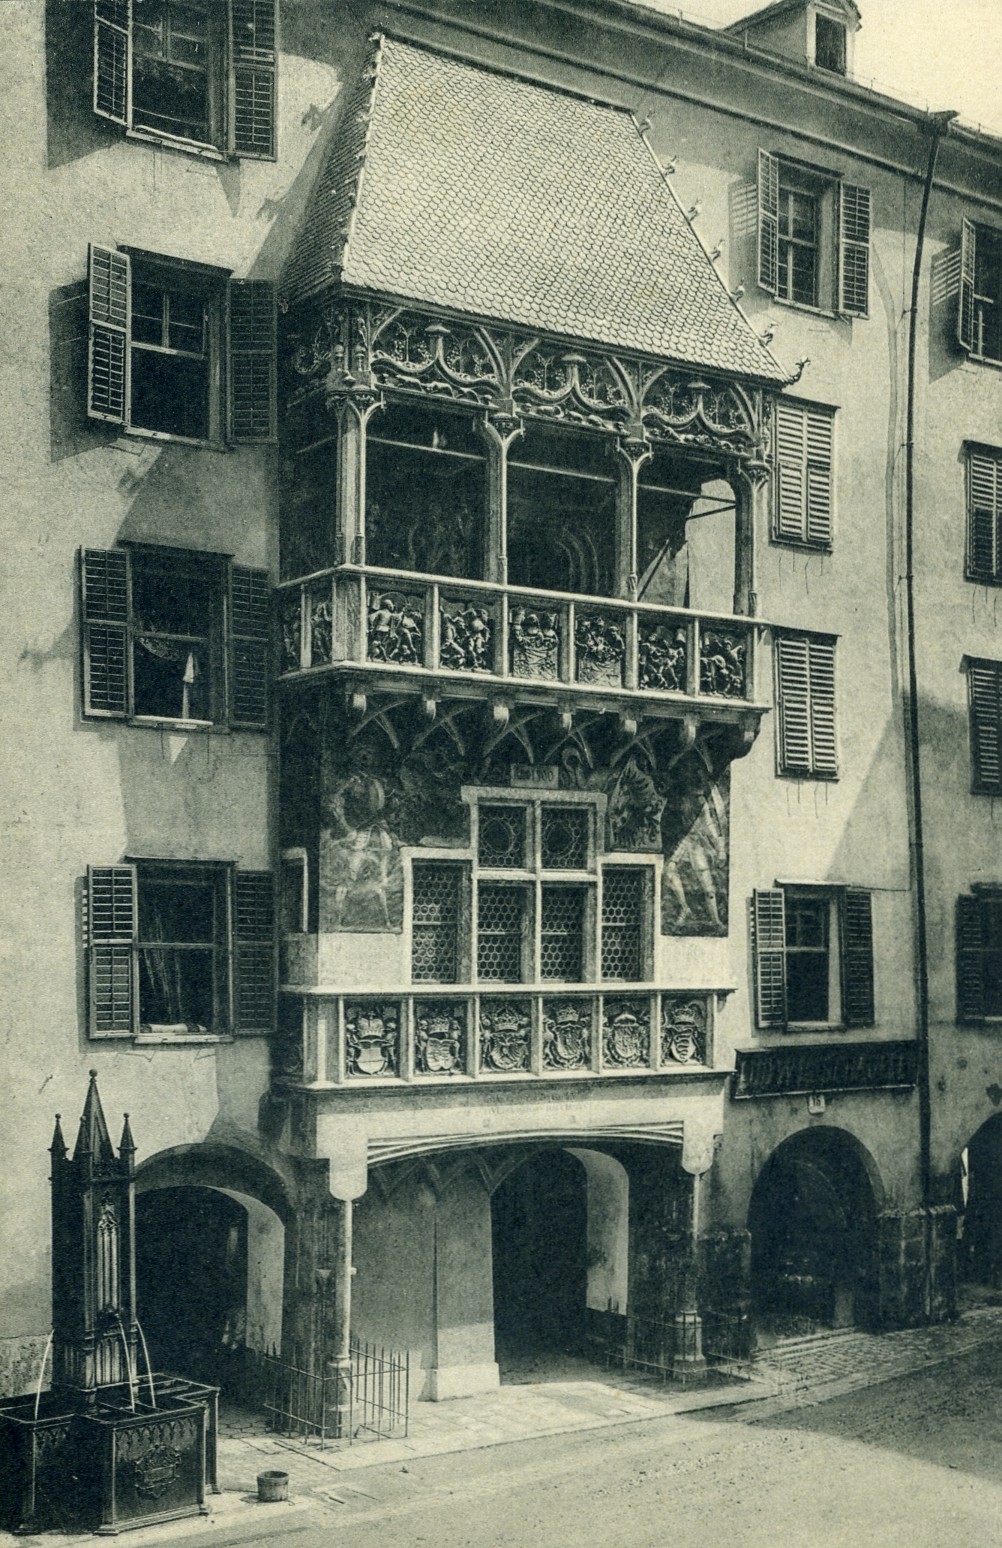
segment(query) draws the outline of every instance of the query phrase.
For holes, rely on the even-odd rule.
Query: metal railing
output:
[[[343,994],[289,987],[282,993],[281,1033],[275,1044],[277,1075],[298,1083],[352,1087],[379,1082],[404,1088],[411,1083],[465,1079],[486,1083],[505,1078],[551,1080],[615,1075],[656,1077],[712,1068],[715,990],[556,988],[552,991],[494,988]]]
[[[435,673],[469,684],[495,682],[577,689],[583,693],[613,692],[745,703],[754,699],[754,628],[748,619],[730,614],[700,613],[643,602],[572,594],[359,566],[340,566],[280,585],[281,679],[348,665],[364,667],[388,678]]]
[[[272,1430],[289,1437],[317,1441],[323,1450],[330,1441],[349,1444],[362,1440],[407,1436],[409,1424],[409,1354],[351,1338],[348,1370],[341,1372],[308,1369],[272,1353],[258,1355],[259,1374],[264,1386],[263,1408]]]

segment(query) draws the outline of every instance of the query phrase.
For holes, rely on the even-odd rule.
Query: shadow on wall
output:
[[[108,443],[116,438],[118,431],[115,426],[88,419],[86,412],[87,394],[88,322],[87,283],[85,277],[71,284],[54,288],[49,295],[50,373],[50,462],[55,463]],[[84,249],[83,268],[86,269],[86,253]]]
[[[758,204],[757,186],[753,183],[735,183],[730,186],[728,193],[728,212],[729,235],[727,264],[728,284],[732,291],[743,285],[746,296],[755,285],[757,273],[757,238]]]
[[[92,104],[93,23],[91,6],[76,0],[46,0],[45,11],[47,163],[50,170],[79,159],[105,147],[115,136],[117,131],[94,115]]]

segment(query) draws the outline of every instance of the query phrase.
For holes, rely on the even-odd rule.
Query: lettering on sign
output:
[[[558,769],[553,765],[541,766],[520,763],[511,765],[511,786],[533,788],[557,789],[559,784]]]

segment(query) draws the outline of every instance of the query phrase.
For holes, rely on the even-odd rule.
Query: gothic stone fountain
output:
[[[96,1072],[92,1071],[75,1150],[70,1159],[57,1115],[52,1144],[52,1282],[51,1387],[43,1392],[44,1359],[37,1392],[0,1403],[0,1526],[18,1533],[88,1528],[103,1534],[206,1512],[206,1485],[216,1491],[217,1389],[181,1378],[139,1369],[137,1356],[142,1334],[136,1313],[134,1226],[134,1146],[127,1114],[116,1158],[98,1096]]]

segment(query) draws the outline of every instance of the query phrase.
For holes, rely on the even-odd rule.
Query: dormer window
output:
[[[815,18],[815,63],[817,67],[844,76],[847,72],[847,33],[845,25],[831,18],[819,14]]]

